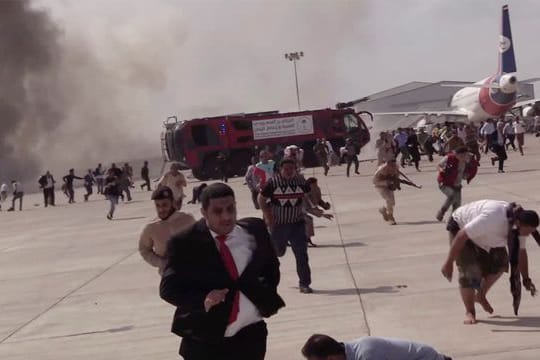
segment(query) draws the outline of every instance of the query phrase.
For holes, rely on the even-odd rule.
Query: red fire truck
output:
[[[223,153],[227,157],[226,170],[229,176],[243,176],[250,163],[250,159],[259,150],[267,148],[276,153],[288,145],[296,145],[304,149],[303,165],[307,167],[319,166],[313,149],[316,139],[323,138],[330,141],[335,151],[345,144],[345,138],[350,137],[359,150],[370,140],[369,131],[362,117],[369,117],[372,122],[372,115],[368,112],[356,113],[352,108],[325,109],[285,113],[274,111],[229,115],[180,121],[175,117],[169,117],[164,123],[164,130],[161,136],[162,152],[165,161],[175,161],[192,170],[194,176],[201,180],[219,178],[217,154]]]

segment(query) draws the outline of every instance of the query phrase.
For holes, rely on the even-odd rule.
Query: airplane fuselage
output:
[[[497,118],[504,115],[507,111],[511,109],[516,102],[517,80],[515,74],[499,74],[484,79],[475,83],[475,87],[465,87],[454,94],[451,100],[450,105],[453,109],[467,114],[469,121],[477,122],[486,120],[489,118]]]

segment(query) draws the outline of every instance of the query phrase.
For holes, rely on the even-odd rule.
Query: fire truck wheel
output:
[[[193,176],[197,179],[202,181],[206,181],[209,180],[208,176],[205,175],[204,171],[200,168],[193,168],[192,171]]]

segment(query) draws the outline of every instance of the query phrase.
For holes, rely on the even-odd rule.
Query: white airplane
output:
[[[532,116],[536,110],[535,100],[530,100],[519,103],[515,102],[518,97],[519,83],[516,73],[516,66],[509,14],[508,5],[503,5],[502,10],[502,23],[499,41],[499,60],[498,69],[496,73],[473,84],[447,83],[441,83],[442,86],[460,87],[461,89],[454,94],[450,100],[450,107],[442,111],[433,110],[404,112],[374,113],[374,115],[400,115],[404,116],[415,115],[423,115],[425,121],[434,123],[444,121],[448,119],[475,122],[483,121],[489,118],[498,118],[505,115],[508,111],[516,107],[523,107],[523,116]],[[540,80],[540,78],[526,79],[522,83],[528,83]]]

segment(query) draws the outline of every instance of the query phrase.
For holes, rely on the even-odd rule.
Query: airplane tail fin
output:
[[[517,71],[515,57],[514,52],[514,48],[511,30],[510,19],[508,5],[504,5],[502,8],[502,26],[501,33],[499,41],[499,73],[513,73]]]

